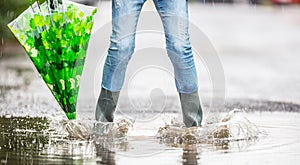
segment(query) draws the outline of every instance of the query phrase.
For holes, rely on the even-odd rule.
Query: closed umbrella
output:
[[[82,72],[83,70],[89,40],[93,25],[93,18],[97,10],[95,7],[87,6],[66,0],[48,0],[40,5],[38,1],[34,3],[14,20],[7,25],[26,51],[28,55],[60,106],[65,113],[68,119],[76,119],[76,106]]]

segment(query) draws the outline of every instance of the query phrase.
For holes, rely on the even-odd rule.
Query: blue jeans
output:
[[[167,53],[173,65],[174,71],[176,88],[179,93],[195,93],[198,89],[198,81],[191,45],[189,40],[188,23],[188,5],[187,0],[153,0],[157,10],[163,23],[165,33]],[[127,65],[134,51],[136,29],[139,16],[143,5],[146,0],[112,0],[112,33],[110,39],[110,45],[104,66],[102,82],[102,87],[108,90],[116,92],[121,90],[124,80]]]

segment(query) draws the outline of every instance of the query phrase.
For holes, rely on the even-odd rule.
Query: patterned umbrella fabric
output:
[[[65,113],[68,119],[76,119],[76,106],[81,76],[83,69],[87,48],[93,25],[93,18],[97,10],[95,7],[86,6],[66,0],[48,0],[42,4],[36,2],[33,4],[12,22],[7,25],[24,48],[33,63],[55,98]]]

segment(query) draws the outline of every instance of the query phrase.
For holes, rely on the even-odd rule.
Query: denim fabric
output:
[[[175,80],[177,91],[180,93],[193,93],[198,90],[197,72],[196,71],[191,45],[189,40],[188,25],[188,7],[187,0],[153,0],[157,10],[163,23],[165,33],[167,53],[173,65],[174,69]],[[145,0],[112,0],[112,33],[110,39],[110,45],[106,59],[103,72],[102,87],[111,91],[120,91],[123,84],[127,65],[134,51],[135,43],[135,36],[138,19]]]

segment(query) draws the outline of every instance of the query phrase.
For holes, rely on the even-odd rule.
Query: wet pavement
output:
[[[179,127],[174,126],[170,129],[172,133],[165,133],[163,138],[157,138],[158,129],[168,124],[170,116],[180,116],[179,100],[173,84],[167,99],[163,111],[157,110],[145,111],[148,107],[146,99],[137,96],[133,98],[138,100],[142,110],[131,111],[121,110],[117,113],[117,119],[136,117],[136,120],[126,136],[117,137],[97,135],[84,139],[79,140],[70,137],[70,133],[63,124],[66,119],[62,111],[34,68],[29,59],[21,52],[16,53],[10,48],[0,59],[0,164],[152,164],[298,164],[300,153],[300,143],[298,136],[300,132],[298,128],[300,115],[300,85],[300,64],[300,46],[300,13],[299,6],[281,7],[267,7],[239,5],[208,5],[190,4],[190,19],[195,24],[206,34],[217,51],[223,65],[226,81],[226,96],[224,108],[212,113],[204,112],[208,116],[224,117],[229,112],[234,109],[242,111],[232,120],[225,125],[227,129],[220,129],[218,134],[212,142],[204,141],[198,141],[194,144],[180,145],[174,142],[175,137],[187,136],[191,140],[195,137],[203,140],[214,134],[209,131],[211,127],[205,127],[199,135],[193,132],[189,134]],[[92,36],[88,55],[82,81],[78,107],[78,122],[85,126],[90,131],[94,130],[94,112],[97,95],[100,89],[101,70],[98,65],[101,59],[97,54],[97,46],[98,36]],[[208,74],[201,72],[206,69],[200,68],[200,91],[204,109],[208,109],[210,105],[211,89]],[[99,2],[99,12],[95,21],[95,32],[110,19],[109,2]],[[244,135],[240,141],[238,138],[218,137],[229,130],[231,135]],[[126,101],[121,99],[119,109],[131,109]],[[144,8],[150,11],[153,7],[148,1]],[[168,88],[168,86],[145,86],[145,88]],[[143,45],[150,41],[141,41],[137,35],[137,40]],[[216,123],[217,128],[224,128],[222,124]]]

